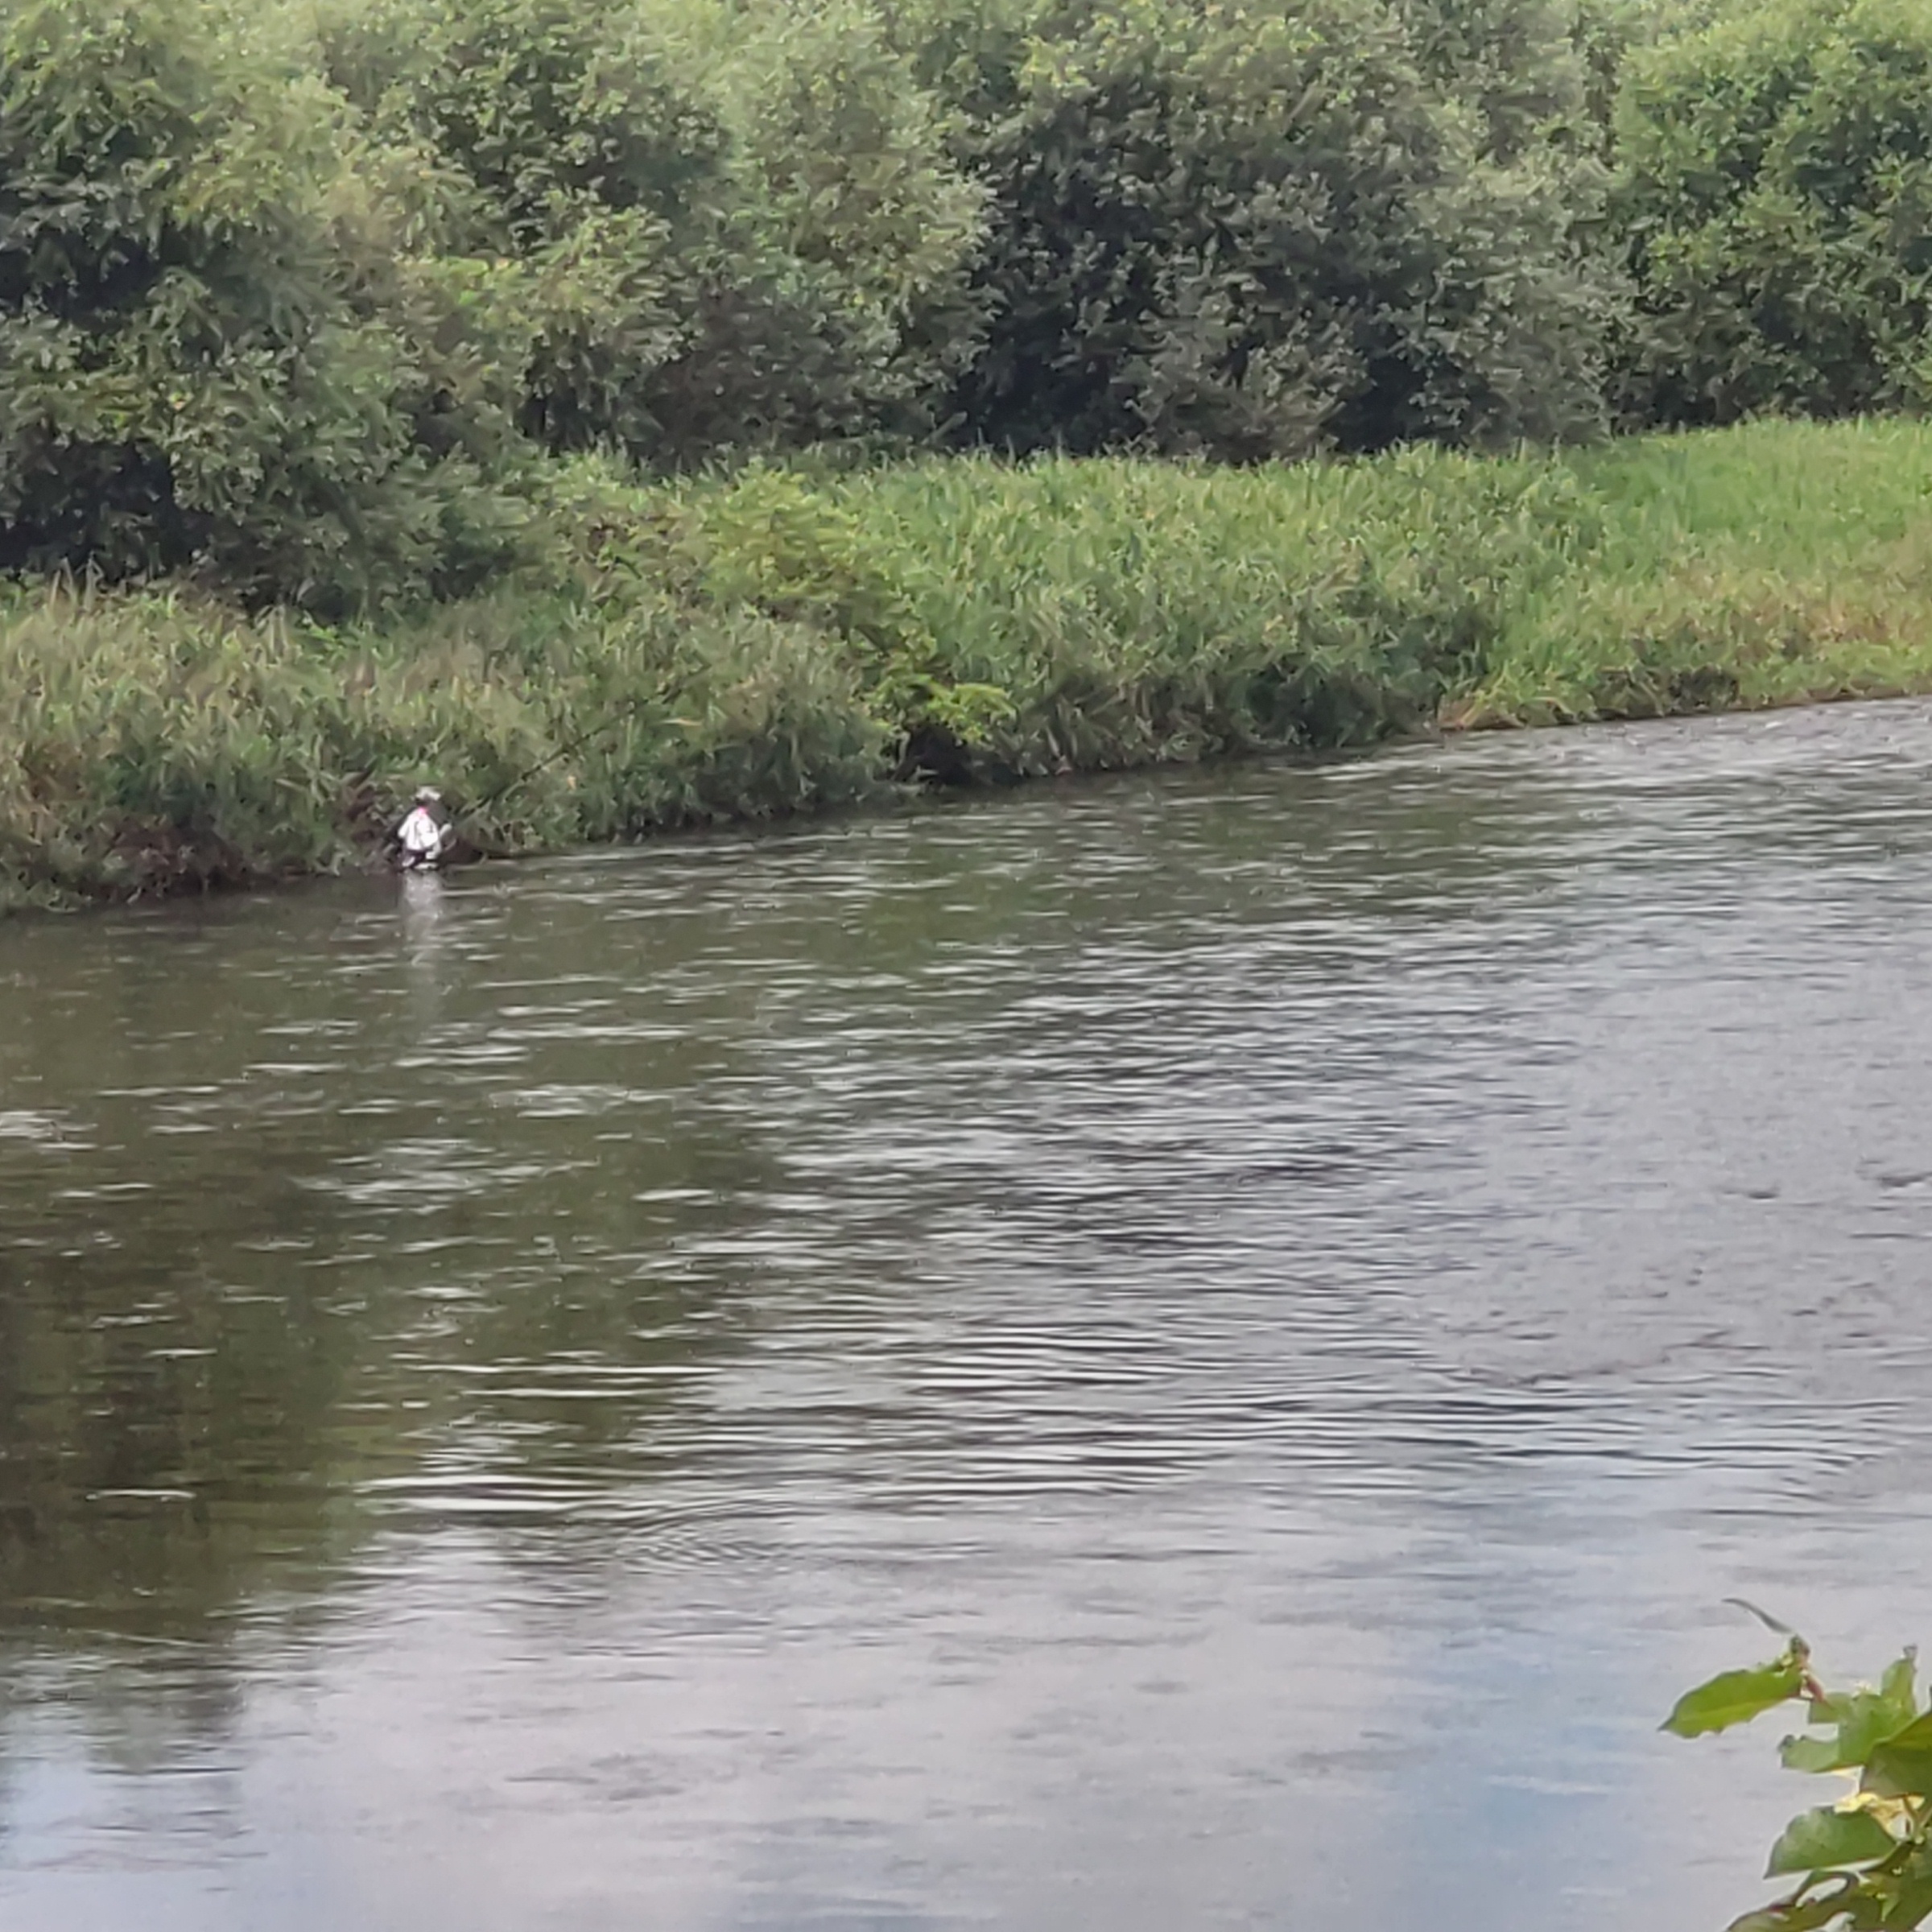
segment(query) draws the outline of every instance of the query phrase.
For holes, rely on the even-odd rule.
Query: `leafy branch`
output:
[[[1768,1664],[1723,1673],[1680,1697],[1662,1728],[1686,1738],[1724,1730],[1792,1700],[1805,1703],[1806,1732],[1785,1739],[1780,1753],[1786,1768],[1814,1773],[1840,1773],[1856,1778],[1856,1788],[1835,1803],[1806,1810],[1790,1822],[1773,1847],[1765,1876],[1798,1880],[1790,1893],[1733,1921],[1728,1932],[1814,1932],[1840,1926],[1847,1932],[1911,1932],[1932,1915],[1932,1711],[1918,1708],[1914,1651],[1909,1648],[1884,1672],[1878,1686],[1827,1690],[1811,1671],[1810,1647],[1794,1632],[1782,1651]]]

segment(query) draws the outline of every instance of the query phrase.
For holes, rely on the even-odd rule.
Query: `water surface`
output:
[[[1410,747],[1361,761],[1072,785],[904,815],[410,881],[353,881],[242,901],[0,927],[0,1917],[9,1932],[588,1932],[804,1927],[1694,1932],[1742,1909],[1785,1813],[1831,1793],[1775,1769],[1777,1730],[1686,1745],[1654,1728],[1686,1682],[1769,1647],[1725,1596],[1765,1603],[1849,1673],[1932,1631],[1932,1542],[1923,1534],[1932,1214],[1932,710],[1897,705]]]

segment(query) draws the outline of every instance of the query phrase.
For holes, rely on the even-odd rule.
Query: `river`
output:
[[[797,1927],[1134,1932],[1707,1932],[1758,1897],[1764,1851],[1789,1813],[1836,1793],[1776,1768],[1777,1724],[1689,1744],[1656,1730],[1678,1690],[1777,1646],[1726,1597],[1757,1600],[1810,1636],[1827,1675],[1869,1674],[1932,1624],[1924,1499],[1932,1219],[1932,709],[1908,704],[1411,745],[1357,760],[1137,777],[409,881],[353,879],[250,898],[0,927],[0,1916],[6,1932],[734,1932]]]

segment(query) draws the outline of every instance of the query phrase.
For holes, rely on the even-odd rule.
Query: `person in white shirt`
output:
[[[440,814],[440,793],[434,788],[425,786],[416,791],[413,808],[398,825],[391,837],[404,869],[421,869],[439,865],[451,840],[451,828]]]

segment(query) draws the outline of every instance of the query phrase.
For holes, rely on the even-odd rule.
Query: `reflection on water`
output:
[[[1767,1601],[1852,1670],[1917,1635],[1932,1571],[1916,1511],[1932,1323],[1918,1257],[1932,1216],[1930,712],[1892,707],[1407,749],[1364,762],[1113,782],[767,836],[0,931],[0,1924],[10,1932],[956,1926],[1237,1927],[1691,1932],[1742,1905],[1788,1792],[1762,1739],[1674,1744],[1653,1728],[1682,1684],[1761,1647],[1722,1597]]]

